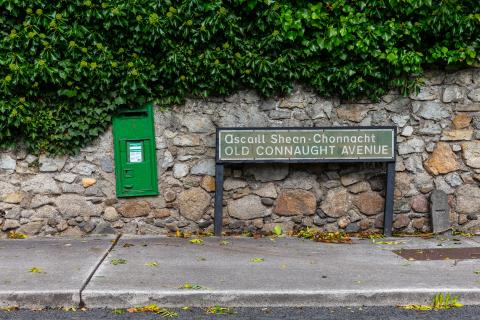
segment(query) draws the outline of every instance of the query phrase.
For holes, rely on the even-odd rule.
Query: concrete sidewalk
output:
[[[4,240],[0,240],[0,306],[14,306],[37,307],[50,306],[54,307],[69,306],[78,306],[80,302],[80,291],[87,283],[90,277],[111,248],[114,237],[101,237],[103,238],[50,239]],[[29,272],[35,267],[37,272]]]
[[[154,303],[168,307],[221,305],[228,306],[286,306],[391,305],[415,303],[429,303],[436,293],[458,294],[461,304],[480,304],[480,276],[474,273],[480,266],[480,260],[409,261],[393,253],[393,249],[416,248],[480,247],[480,240],[475,238],[461,238],[459,242],[441,237],[434,239],[406,238],[393,238],[400,244],[388,245],[374,244],[369,240],[356,239],[353,244],[327,244],[292,238],[261,239],[243,238],[203,238],[202,244],[192,244],[189,239],[160,237],[152,238],[122,237],[109,253],[112,242],[111,238],[72,240],[0,240],[0,306],[13,305],[28,306],[68,306],[83,303],[90,308],[121,308]],[[27,272],[30,267],[40,267],[46,274]],[[190,289],[180,288],[186,283],[193,285]]]

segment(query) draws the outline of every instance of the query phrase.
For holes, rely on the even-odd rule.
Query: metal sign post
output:
[[[326,127],[304,128],[217,128],[216,135],[215,210],[214,226],[215,236],[221,236],[222,228],[224,165],[234,163],[351,163],[382,162],[386,163],[386,195],[384,213],[384,233],[387,237],[392,235],[393,213],[393,204],[396,154],[396,127],[377,126],[379,127]]]

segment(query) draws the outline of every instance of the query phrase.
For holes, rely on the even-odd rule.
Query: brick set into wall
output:
[[[451,224],[465,228],[475,228],[479,225],[480,199],[480,69],[470,69],[454,73],[428,72],[425,77],[425,85],[418,94],[406,98],[395,92],[385,96],[378,102],[361,101],[353,103],[332,99],[324,99],[303,88],[297,88],[289,97],[263,100],[253,92],[242,92],[226,98],[188,100],[185,104],[166,112],[156,111],[155,122],[160,197],[121,199],[115,198],[115,181],[111,131],[107,132],[92,145],[84,149],[77,156],[53,158],[29,155],[21,148],[0,153],[0,236],[5,237],[7,231],[14,230],[29,234],[52,235],[79,235],[93,233],[161,234],[179,229],[192,232],[213,227],[215,126],[241,127],[252,126],[263,127],[369,125],[395,125],[399,127],[394,228],[408,232],[430,230],[428,195],[434,189],[444,190],[449,196]],[[310,165],[291,164],[287,165],[243,165],[227,166],[224,188],[224,231],[270,231],[275,224],[282,224],[284,230],[309,226],[329,230],[357,231],[382,227],[385,181],[384,166],[380,164],[332,164]]]

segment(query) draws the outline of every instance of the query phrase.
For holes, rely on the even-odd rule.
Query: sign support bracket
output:
[[[387,164],[386,187],[386,193],[384,213],[384,236],[388,237],[392,237],[393,213],[394,192],[395,176],[395,162],[389,162]]]
[[[215,167],[215,194],[214,217],[214,230],[215,236],[222,236],[223,204],[223,193],[224,171],[224,165],[217,163]]]

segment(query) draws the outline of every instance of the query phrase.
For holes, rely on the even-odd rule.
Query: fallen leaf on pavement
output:
[[[395,245],[405,243],[405,241],[378,241],[374,239],[372,239],[372,243],[380,245]]]
[[[179,289],[189,289],[198,290],[203,288],[202,286],[195,284],[191,284],[187,282],[185,283],[181,286],[180,285]]]
[[[42,269],[35,267],[33,267],[28,270],[28,271],[32,273],[41,273],[43,272]]]
[[[158,266],[158,263],[154,261],[149,262],[145,263],[145,265],[150,267],[154,267]]]
[[[73,312],[77,311],[77,308],[75,307],[63,307],[62,310],[66,312]]]
[[[18,232],[13,231],[9,231],[11,232],[8,232],[7,237],[9,239],[26,239],[27,237],[26,235]]]
[[[170,310],[166,308],[160,307],[159,306],[155,304],[151,304],[143,307],[136,307],[127,309],[126,311],[130,313],[154,313],[166,318],[172,318],[180,316],[174,311]]]
[[[213,307],[209,307],[205,310],[207,314],[233,314],[234,312],[232,308],[217,306],[211,306]]]
[[[250,261],[253,263],[265,262],[264,261],[264,259],[262,258],[254,257],[256,258],[252,258]]]
[[[19,310],[19,307],[17,306],[9,306],[5,307],[0,307],[0,311],[7,312],[9,312]]]
[[[113,312],[115,314],[122,315],[120,314],[125,314],[126,310],[124,309],[114,309]]]
[[[191,238],[190,243],[195,244],[199,244],[203,243],[203,240],[202,239],[194,238],[196,239],[192,239]]]
[[[120,258],[118,259],[113,259],[111,260],[111,264],[114,265],[126,264],[127,262],[127,260]]]

